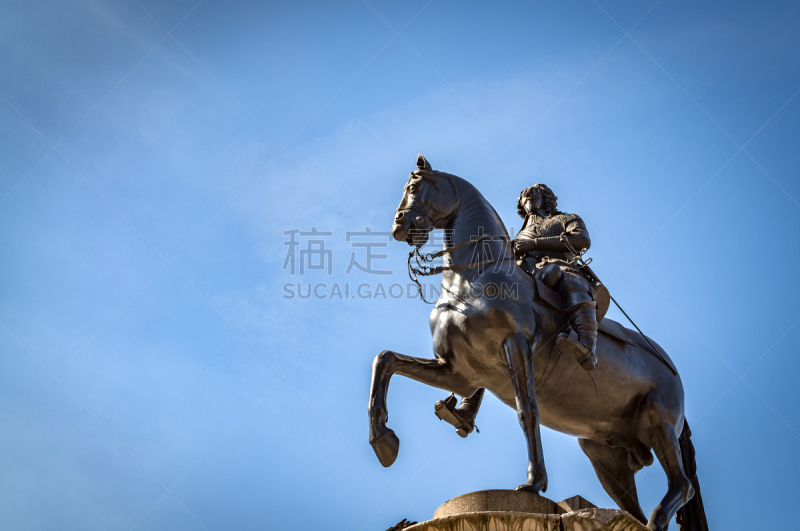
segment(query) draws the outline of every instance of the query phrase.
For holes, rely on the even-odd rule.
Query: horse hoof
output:
[[[456,408],[457,400],[452,392],[445,400],[440,400],[435,403],[435,413],[438,418],[445,421],[455,427],[457,433],[460,437],[465,438],[474,430],[474,422],[468,419],[463,417],[461,412]]]
[[[390,467],[395,461],[399,451],[399,439],[393,430],[389,428],[385,428],[387,431],[373,441],[369,441],[382,466],[386,467]]]
[[[515,488],[516,491],[529,492],[529,493],[538,494],[546,490],[546,486],[542,487],[541,485],[532,485],[526,483]]]
[[[647,524],[647,529],[650,531],[665,531],[669,523],[664,514],[653,514],[649,520]]]
[[[535,479],[531,480],[524,484],[519,486],[514,490],[518,491],[528,492],[538,494],[547,490],[547,477],[546,473],[535,474]]]

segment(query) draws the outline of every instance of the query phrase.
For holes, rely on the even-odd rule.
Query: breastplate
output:
[[[566,229],[567,225],[571,222],[576,220],[577,216],[569,214],[556,214],[545,218],[538,216],[534,216],[530,223],[518,234],[525,239],[531,239],[535,237],[560,236]]]
[[[557,237],[564,233],[568,224],[576,219],[578,216],[567,214],[557,214],[544,218],[535,215],[525,228],[518,233],[517,238],[531,240],[535,238],[548,237]],[[546,251],[534,251],[528,254],[528,259],[533,259],[534,263],[537,263],[545,257],[568,261],[572,259],[571,254],[566,251],[562,252]]]

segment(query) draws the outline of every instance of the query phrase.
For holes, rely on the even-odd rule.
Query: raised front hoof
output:
[[[469,419],[463,417],[456,407],[457,400],[452,392],[445,400],[440,400],[435,403],[435,413],[438,418],[445,421],[455,427],[457,433],[460,437],[465,438],[474,430],[474,423]]]
[[[466,429],[462,428],[458,428],[457,427],[456,432],[460,437],[465,438],[470,434],[472,430],[467,431]]]
[[[395,461],[398,455],[400,442],[398,437],[392,429],[388,428],[384,428],[385,432],[373,440],[371,438],[370,443],[380,463],[385,467],[390,467]]]

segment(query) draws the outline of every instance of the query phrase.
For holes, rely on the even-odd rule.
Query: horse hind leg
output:
[[[470,387],[464,379],[452,371],[452,367],[442,359],[427,359],[408,356],[391,351],[383,351],[376,356],[373,365],[368,413],[369,419],[369,441],[382,465],[387,468],[395,462],[399,449],[399,438],[386,424],[388,419],[387,398],[389,382],[393,374],[399,374],[428,385],[444,389],[468,397],[475,391],[475,387]]]
[[[647,524],[649,529],[655,531],[663,531],[667,530],[669,523],[679,509],[685,505],[694,496],[694,489],[684,471],[679,439],[676,426],[671,420],[675,418],[675,414],[670,411],[666,411],[656,403],[651,403],[649,412],[653,431],[653,449],[666,474],[668,482],[668,491],[657,507],[653,511]]]
[[[641,508],[636,487],[634,475],[641,467],[632,468],[628,450],[618,447],[612,447],[604,443],[587,439],[578,439],[579,445],[590,460],[603,488],[622,510],[626,511],[643,523],[648,522]]]

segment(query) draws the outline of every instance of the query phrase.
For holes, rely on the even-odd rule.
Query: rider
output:
[[[595,352],[598,327],[596,313],[595,290],[592,282],[579,267],[570,261],[574,257],[561,237],[565,235],[571,246],[578,251],[589,248],[591,243],[587,229],[581,218],[574,214],[566,214],[557,210],[557,198],[547,185],[537,184],[522,190],[518,200],[518,213],[525,220],[521,229],[513,242],[515,253],[524,269],[535,276],[547,286],[559,292],[566,306],[570,328],[556,337],[556,346],[560,352],[573,358],[588,372],[598,365]]]

